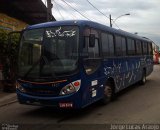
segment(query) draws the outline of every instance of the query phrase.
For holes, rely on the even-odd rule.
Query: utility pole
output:
[[[53,6],[51,2],[51,0],[47,0],[47,21],[51,21],[52,19],[52,6]]]
[[[130,15],[130,13],[126,13],[128,14],[124,14],[119,16],[115,19],[113,19],[111,18],[111,14],[109,15],[110,23],[110,27],[112,27],[112,21],[115,23],[116,20],[123,16]]]
[[[112,27],[112,21],[111,14],[109,15],[110,23],[110,27]]]

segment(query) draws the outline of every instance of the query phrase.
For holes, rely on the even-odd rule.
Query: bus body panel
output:
[[[72,108],[77,109],[82,108],[81,101],[82,101],[81,99],[81,95],[80,95],[77,93],[75,94],[62,97],[49,97],[35,96],[29,95],[21,92],[17,90],[16,92],[17,92],[18,99],[21,104],[36,105],[43,106],[47,106],[59,108]],[[70,106],[60,106],[60,104],[67,104]]]
[[[103,98],[104,96],[104,89],[106,84],[108,80],[113,79],[114,81],[115,93],[116,93],[137,82],[141,80],[144,69],[147,77],[153,70],[153,56],[151,55],[135,56],[137,55],[131,56],[116,56],[105,58],[103,56],[102,51],[100,51],[101,55],[101,59],[98,61],[99,65],[95,71],[95,72],[91,74],[87,74],[84,65],[82,49],[83,48],[84,40],[83,32],[86,27],[90,28],[94,28],[94,29],[99,31],[100,36],[101,31],[108,32],[114,35],[119,34],[126,37],[128,36],[133,38],[150,42],[148,39],[141,38],[136,35],[131,34],[123,31],[110,28],[93,22],[87,21],[68,21],[66,22],[57,22],[53,23],[51,22],[47,24],[41,24],[30,26],[27,29],[47,28],[56,26],[61,27],[59,26],[73,25],[79,27],[79,47],[78,49],[79,53],[78,68],[79,70],[74,74],[62,77],[67,81],[58,83],[51,85],[39,85],[42,82],[37,82],[37,85],[33,83],[28,83],[27,79],[22,82],[20,78],[16,81],[19,83],[26,89],[37,89],[33,93],[21,92],[17,87],[17,94],[19,102],[24,104],[37,105],[51,106],[63,108],[82,108],[87,106]],[[59,94],[62,88],[76,80],[81,80],[80,88],[77,92],[63,96],[60,96]],[[45,95],[43,94],[41,95],[40,89],[45,90],[47,94]],[[48,95],[47,91],[53,92],[57,93]],[[61,80],[57,77],[55,81]],[[100,43],[100,49],[102,49],[101,46],[101,40]]]

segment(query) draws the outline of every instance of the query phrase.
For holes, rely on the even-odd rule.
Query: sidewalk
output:
[[[0,79],[0,92],[3,87],[2,82],[2,81]]]
[[[17,96],[15,92],[13,91],[11,92],[7,91],[9,92],[4,92],[3,85],[1,81],[0,82],[0,107],[3,106],[10,104],[13,102],[16,102],[17,100]]]
[[[17,99],[16,93],[14,92],[11,93],[11,92],[5,92],[3,91],[3,87],[2,86],[0,87],[0,106],[3,106],[11,103],[11,102],[16,101]],[[2,85],[2,84],[1,84]]]

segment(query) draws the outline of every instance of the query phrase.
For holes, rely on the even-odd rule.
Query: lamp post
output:
[[[126,13],[128,14],[124,14],[119,16],[115,19],[116,20],[112,19],[111,14],[109,15],[110,23],[110,27],[112,27],[112,20],[114,22],[119,18],[123,16],[131,15],[129,14],[131,13]]]

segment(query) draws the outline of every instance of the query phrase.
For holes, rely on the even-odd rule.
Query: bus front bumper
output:
[[[76,93],[64,96],[54,97],[45,97],[35,96],[20,92],[19,90],[16,90],[17,94],[17,97],[20,104],[34,105],[41,106],[48,106],[58,108],[69,108],[78,109],[82,108],[81,101],[81,97],[79,93]]]

